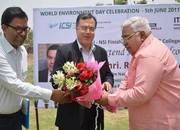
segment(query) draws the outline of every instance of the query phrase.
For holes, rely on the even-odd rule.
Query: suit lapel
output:
[[[100,61],[100,57],[97,46],[96,46],[95,50],[93,52],[95,60],[99,62]]]
[[[73,44],[73,47],[75,51],[74,53],[76,58],[76,62],[83,62],[84,61],[83,58],[81,51],[80,51],[76,40]]]

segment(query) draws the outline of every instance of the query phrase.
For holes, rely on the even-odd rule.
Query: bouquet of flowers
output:
[[[55,85],[57,85],[59,89],[66,92],[70,94],[72,99],[78,101],[92,101],[100,98],[102,94],[102,90],[100,76],[99,71],[102,66],[104,63],[105,62],[101,62],[99,63],[90,61],[90,62],[83,63],[79,63],[75,64],[74,62],[67,62],[63,65],[63,69],[62,71],[58,70],[52,77],[54,81]]]

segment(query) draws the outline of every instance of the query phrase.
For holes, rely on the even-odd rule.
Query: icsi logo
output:
[[[59,23],[59,29],[70,29],[72,26],[72,22],[63,22]]]
[[[49,28],[53,29],[52,28],[64,29],[68,29],[72,28],[73,24],[72,22],[62,22],[58,23],[51,23],[49,24]]]

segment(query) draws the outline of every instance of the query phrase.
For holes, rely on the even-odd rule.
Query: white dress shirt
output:
[[[51,79],[51,73],[48,69],[48,83]]]
[[[85,51],[82,46],[77,39],[78,46],[80,51],[81,51],[83,58],[84,62],[91,61],[95,61],[94,55],[93,52],[95,50],[95,46],[93,43],[92,45],[89,51],[90,52]]]
[[[13,48],[11,44],[8,42],[4,36],[1,36],[0,39],[0,114],[8,114],[16,112],[21,109],[22,98],[24,97],[28,97],[41,98],[47,100],[49,100],[53,91],[42,88],[38,86],[35,86],[29,83],[25,82],[24,81],[26,77],[27,71],[27,53],[24,47],[25,46],[21,46],[17,49]]]

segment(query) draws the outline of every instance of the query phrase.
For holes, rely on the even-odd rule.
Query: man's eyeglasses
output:
[[[77,27],[84,32],[87,32],[89,29],[89,32],[95,32],[95,29],[97,28],[94,27],[82,26]]]
[[[122,36],[122,39],[121,40],[124,45],[125,43],[125,42],[131,39],[137,32],[135,32],[130,35],[126,37],[127,36]]]
[[[7,26],[11,27],[13,29],[18,33],[26,32],[30,30],[31,29],[27,26],[28,27],[15,27],[11,25],[7,24]]]

